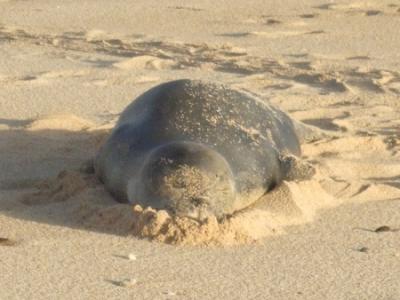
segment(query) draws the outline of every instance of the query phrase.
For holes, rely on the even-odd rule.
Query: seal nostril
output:
[[[185,188],[189,185],[188,184],[185,180],[185,178],[183,178],[177,177],[176,180],[173,181],[173,187],[176,188]]]
[[[271,190],[275,189],[278,184],[274,179],[272,182],[271,180],[271,182],[267,190],[267,191],[271,191]]]

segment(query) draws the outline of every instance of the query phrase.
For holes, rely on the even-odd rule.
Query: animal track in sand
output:
[[[197,8],[193,7],[183,6],[170,6],[168,7],[169,9],[184,10],[197,12],[201,11],[204,11],[204,9]]]
[[[317,127],[323,130],[334,132],[345,132],[349,131],[352,127],[347,120],[352,114],[348,111],[344,111],[341,109],[336,110],[332,109],[323,109],[319,109],[311,110],[304,112],[305,111],[300,111],[295,114],[303,123]],[[331,150],[326,152],[332,152]]]
[[[372,59],[368,56],[364,56],[360,55],[361,56],[353,56],[345,58],[348,60],[368,60]]]
[[[284,83],[279,83],[277,84],[271,84],[264,87],[264,89],[283,90],[285,90],[290,88],[294,86],[293,85]]]
[[[0,246],[8,246],[6,247],[16,246],[18,243],[17,242],[13,240],[8,238],[0,237]],[[1,0],[0,1],[1,3]]]
[[[400,174],[399,176],[383,177],[376,177],[366,178],[369,180],[387,185],[400,189]]]
[[[379,134],[385,136],[384,141],[383,139],[384,142],[387,146],[387,150],[391,152],[392,156],[397,156],[400,152],[400,125],[398,124],[392,124],[389,126],[386,125],[379,128],[374,129],[373,132],[377,134]]]
[[[35,44],[51,46],[61,50],[80,53],[109,55],[110,59],[105,57],[100,60],[77,55],[77,59],[82,62],[91,64],[97,67],[121,69],[162,70],[194,68],[245,75],[258,74],[268,74],[272,77],[287,82],[277,82],[272,84],[273,88],[299,87],[303,89],[307,86],[318,90],[321,94],[351,92],[355,93],[366,92],[382,93],[386,91],[400,95],[400,75],[394,71],[351,69],[346,69],[334,72],[328,72],[324,70],[316,70],[306,61],[292,62],[286,63],[270,58],[249,55],[245,49],[229,44],[216,45],[183,43],[179,42],[157,41],[135,36],[131,38],[126,37],[120,38],[104,32],[96,30],[84,32],[68,32],[58,35],[43,34],[41,35],[29,33],[21,29],[0,27],[0,40],[11,42],[30,42]],[[9,78],[5,76],[0,77],[0,81],[4,83],[18,81],[25,83],[45,84],[52,80],[85,75],[86,70],[81,71],[64,71],[57,73],[29,74],[20,78]],[[304,34],[318,34],[324,32],[318,31],[261,31],[253,32],[224,33],[225,36],[256,36],[270,38],[280,38],[284,36],[292,36]],[[290,57],[308,57],[308,54],[295,54]],[[362,56],[355,56],[347,59],[367,59]],[[94,84],[104,85],[108,83],[100,81]]]
[[[305,14],[299,15],[300,18],[311,19],[311,18],[315,18],[319,16],[318,14],[314,14],[310,13],[311,14]]]
[[[346,10],[344,11],[359,9],[366,8],[370,7],[370,4],[367,2],[369,1],[352,1],[348,3],[329,3],[314,7],[317,8],[325,10]]]
[[[381,136],[355,136],[352,134],[347,136],[344,132],[339,134],[335,139],[322,141],[312,145],[305,145],[304,151],[310,157],[319,157],[318,164],[320,172],[331,175],[322,179],[321,184],[328,192],[336,197],[343,199],[351,199],[359,201],[381,199],[383,194],[385,198],[398,198],[399,192],[399,184],[400,164],[392,156]],[[379,177],[371,174],[386,174]],[[359,174],[363,174],[361,179]]]
[[[274,39],[278,39],[284,37],[296,36],[306,34],[310,32],[300,31],[292,31],[288,30],[284,31],[275,31],[277,30],[269,32],[265,31],[254,31],[249,33],[252,35],[257,36]]]
[[[303,123],[311,125],[319,128],[324,130],[333,131],[339,131],[343,132],[347,131],[347,129],[336,124],[334,123],[335,119],[327,118],[320,118],[316,119],[306,119],[302,120]]]
[[[368,1],[348,2],[350,3],[329,3],[314,7],[315,8],[323,10],[333,10],[347,14],[352,15],[362,15],[370,17],[372,16],[376,16],[384,14],[389,14],[393,15],[393,11],[391,8],[397,7],[394,3],[387,6],[390,10],[388,10],[383,3]]]
[[[398,73],[394,72],[379,70],[371,70],[353,69],[345,72],[346,80],[346,84],[352,89],[353,89],[378,93],[384,93],[385,91],[384,86],[390,86],[390,84],[398,81],[400,77]]]
[[[32,84],[43,85],[50,84],[52,81],[57,80],[74,77],[81,77],[87,74],[87,72],[83,70],[64,70],[62,71],[57,71],[43,72],[36,74],[25,75],[17,77],[9,77],[5,76],[0,78],[0,82],[14,84]]]
[[[345,198],[352,198],[356,197],[360,195],[368,189],[371,185],[358,182],[347,182],[344,184],[339,184],[337,188],[339,188],[335,194],[336,197]],[[339,187],[343,187],[340,189]]]
[[[298,83],[308,85],[315,88],[319,89],[321,93],[340,92],[338,93],[346,92],[347,90],[346,86],[336,78],[331,78],[325,75],[321,74],[312,74],[305,73],[301,74],[295,75],[292,77],[285,76],[284,78],[292,80]]]
[[[375,16],[383,13],[381,12],[383,11],[377,10],[369,10],[364,13],[366,16]]]
[[[241,32],[236,32],[219,34],[219,36],[231,37],[234,38],[251,37],[251,36],[267,38],[274,39],[278,39],[284,37],[297,36],[307,34],[318,34],[325,33],[325,32],[321,30],[311,31],[289,31],[291,30],[279,31],[276,30],[272,31],[263,31]]]
[[[311,31],[304,34],[320,34],[327,33],[323,30],[314,30],[316,31]]]
[[[232,37],[237,38],[250,36],[252,34],[249,32],[232,32],[230,33],[226,33],[218,34],[218,36],[228,37]]]
[[[274,19],[267,19],[265,22],[266,25],[277,25],[282,23],[281,21]]]
[[[357,98],[350,100],[340,100],[336,102],[329,105],[327,105],[331,107],[335,107],[352,106],[360,106],[360,104],[358,102]]]
[[[106,39],[101,39],[99,34],[95,34],[96,38],[88,38],[86,32],[68,32],[57,36],[49,35],[36,35],[28,33],[22,30],[0,29],[0,38],[18,41],[29,41],[36,44],[50,45],[60,49],[90,53],[96,52],[117,57],[132,58],[133,60],[117,66],[124,68],[135,67],[149,67],[157,69],[169,68],[173,65],[174,68],[197,67],[201,68],[204,65],[215,64],[215,70],[238,73],[246,73],[253,72],[260,64],[263,66],[271,62],[266,59],[254,57],[248,57],[245,49],[241,49],[237,47],[228,45],[214,46],[203,44],[187,44],[176,42],[169,42],[149,40],[124,40],[116,38],[112,38],[108,35]],[[250,63],[243,63],[234,58],[240,56],[245,56],[250,59]],[[256,66],[252,66],[247,70],[246,65],[251,65],[252,60],[256,62]],[[154,57],[151,62],[145,60],[150,57]],[[53,43],[55,38],[58,43]]]

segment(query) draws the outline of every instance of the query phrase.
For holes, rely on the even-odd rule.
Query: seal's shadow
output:
[[[131,215],[132,211],[129,205],[116,202],[104,189],[85,164],[88,160],[92,159],[103,140],[108,134],[109,130],[96,130],[84,129],[77,131],[71,131],[64,129],[31,129],[25,125],[29,123],[16,120],[7,120],[1,119],[0,124],[5,125],[9,128],[0,132],[0,146],[2,154],[1,167],[5,172],[0,173],[0,213],[20,219],[54,225],[120,235],[126,235],[132,225]]]
[[[133,222],[131,206],[116,202],[90,172],[85,162],[93,158],[97,150],[108,135],[110,130],[98,130],[84,129],[72,131],[67,129],[29,128],[30,121],[0,119],[0,146],[1,154],[0,167],[3,171],[0,175],[0,214],[23,220],[78,229],[124,236],[130,234]],[[370,179],[400,188],[398,184],[399,176]],[[389,199],[398,202],[399,198]],[[59,128],[64,122],[59,122]],[[323,223],[327,224],[326,219]]]

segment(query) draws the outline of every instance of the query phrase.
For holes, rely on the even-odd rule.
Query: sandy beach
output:
[[[400,299],[400,4],[397,0],[332,1],[324,0],[180,1],[176,0],[154,1],[100,1],[0,0],[0,183],[0,299],[380,299]],[[253,94],[284,111],[295,120],[311,126],[323,134],[319,139],[302,144],[302,160],[313,166],[317,173],[310,180],[285,182],[272,193],[268,211],[253,210],[234,219],[227,225],[192,233],[190,237],[167,244],[165,235],[150,240],[132,231],[136,217],[131,205],[116,202],[88,170],[88,164],[109,134],[123,109],[144,91],[163,82],[184,78],[196,79],[220,83]]]

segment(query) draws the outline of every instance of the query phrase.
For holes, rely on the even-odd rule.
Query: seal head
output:
[[[188,216],[200,220],[212,215],[220,218],[227,214],[233,213],[236,193],[234,178],[228,162],[217,152],[201,144],[190,142],[173,142],[154,149],[147,158],[140,173],[139,180],[128,182],[128,198],[130,202],[137,203],[160,209],[166,209],[178,215]]]

